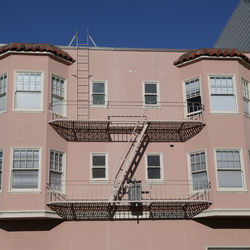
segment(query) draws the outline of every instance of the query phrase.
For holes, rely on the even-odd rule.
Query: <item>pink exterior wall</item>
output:
[[[108,101],[143,101],[143,80],[158,81],[160,86],[160,101],[177,102],[183,102],[183,81],[200,76],[202,102],[205,106],[204,119],[206,126],[198,135],[184,143],[149,143],[145,153],[155,152],[162,153],[164,180],[186,180],[190,179],[187,162],[188,153],[202,150],[206,151],[208,175],[211,182],[210,199],[212,203],[210,210],[229,210],[236,212],[249,214],[240,214],[244,218],[234,217],[228,212],[225,220],[218,217],[202,220],[185,220],[133,221],[115,221],[111,222],[95,221],[63,222],[57,225],[54,221],[23,221],[0,220],[0,249],[8,250],[17,248],[22,249],[89,249],[124,250],[129,248],[136,249],[205,250],[207,246],[250,246],[249,234],[250,230],[245,221],[249,222],[250,210],[250,196],[248,191],[250,187],[250,168],[248,154],[250,147],[250,118],[243,114],[240,77],[250,80],[249,70],[237,60],[203,60],[181,67],[174,66],[173,62],[184,53],[171,51],[142,51],[102,50],[90,50],[90,80],[108,80]],[[48,198],[46,188],[49,176],[49,154],[51,149],[66,153],[66,180],[90,180],[90,152],[108,152],[108,176],[111,181],[113,177],[113,169],[120,156],[125,144],[121,142],[91,142],[87,143],[67,142],[56,133],[47,122],[51,119],[49,108],[51,85],[51,75],[54,74],[67,80],[67,100],[76,100],[76,63],[68,66],[46,56],[22,55],[11,55],[0,60],[0,74],[8,72],[7,103],[7,112],[0,114],[0,149],[4,150],[2,189],[0,193],[0,211],[50,211],[46,204]],[[39,191],[35,193],[17,193],[9,192],[10,180],[10,155],[11,147],[38,147],[42,148],[41,171],[41,186]],[[43,111],[35,113],[13,112],[13,86],[15,70],[42,71],[44,75],[43,94]],[[241,149],[243,154],[242,166],[244,170],[245,190],[236,192],[223,192],[217,190],[214,148],[224,148]],[[211,114],[210,109],[208,74],[229,75],[234,75],[236,82],[238,112],[234,114]],[[163,120],[184,119],[184,107],[163,110],[155,109],[153,117]],[[143,156],[135,174],[136,179],[146,179],[145,156]],[[68,107],[68,118],[76,119],[76,107]],[[106,108],[95,111],[96,115],[105,119]],[[75,50],[69,49],[66,51],[76,58]],[[16,229],[21,228],[18,223],[23,223],[24,229]],[[43,223],[45,230],[41,229]]]
[[[14,250],[18,247],[19,250],[34,249],[41,250],[46,249],[51,250],[58,249],[65,250],[72,249],[79,250],[84,249],[121,250],[125,250],[129,248],[133,249],[148,250],[163,250],[167,249],[176,250],[206,250],[206,246],[249,246],[250,243],[249,238],[250,229],[237,229],[233,228],[223,229],[222,228],[216,229],[191,221],[180,220],[171,221],[141,221],[138,225],[136,221],[110,222],[64,222],[51,230],[43,231],[19,231],[17,232],[0,230],[1,249],[7,249]]]

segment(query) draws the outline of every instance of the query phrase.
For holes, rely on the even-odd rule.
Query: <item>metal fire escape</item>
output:
[[[127,142],[113,171],[113,180],[104,184],[97,184],[80,181],[68,181],[62,184],[67,192],[64,194],[55,190],[49,185],[49,200],[47,205],[64,219],[71,220],[91,220],[136,219],[170,219],[191,218],[209,207],[211,203],[209,200],[209,185],[204,185],[202,189],[195,192],[189,193],[194,184],[188,181],[184,182],[167,182],[155,185],[151,183],[133,180],[133,173],[136,160],[139,152],[142,156],[146,147],[149,142],[185,142],[200,132],[205,125],[203,121],[199,120],[201,113],[193,120],[189,116],[188,120],[159,120],[151,119],[145,114],[146,108],[141,115],[109,115],[111,105],[97,114],[105,118],[93,117],[90,112],[89,77],[89,38],[95,46],[95,44],[91,37],[87,33],[87,44],[81,44],[78,40],[78,33],[73,38],[70,44],[76,39],[76,56],[77,100],[76,102],[77,116],[75,120],[60,119],[52,119],[49,123],[59,135],[69,142]]]
[[[111,200],[112,201],[116,200],[118,197],[121,199],[123,198],[118,196],[121,194],[121,189],[125,183],[127,174],[132,161],[134,158],[136,153],[139,149],[140,148],[147,129],[149,125],[148,121],[142,120],[145,117],[142,115],[139,120],[136,124],[123,151],[115,168],[114,167],[113,178],[114,182],[113,193]],[[139,128],[141,128],[140,132],[137,132]]]

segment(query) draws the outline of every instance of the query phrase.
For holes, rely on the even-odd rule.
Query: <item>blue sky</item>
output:
[[[98,46],[107,47],[150,48],[196,49],[203,47],[213,47],[216,40],[237,5],[239,0],[154,0],[94,0],[90,1],[80,0],[65,1],[63,0],[45,0],[41,1],[33,0],[15,0],[1,2],[1,20],[0,24],[1,30],[0,43],[21,42],[33,42],[48,43],[56,45],[68,45],[77,29],[84,42],[87,28]]]

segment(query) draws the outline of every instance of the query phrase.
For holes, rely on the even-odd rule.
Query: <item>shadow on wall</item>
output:
[[[63,220],[53,219],[44,220],[40,219],[35,219],[31,220],[6,220],[0,221],[0,229],[7,231],[49,231],[57,226],[63,222]]]
[[[211,228],[216,229],[250,229],[250,218],[238,217],[240,218],[224,217],[222,218],[216,217],[212,218],[200,218],[192,219],[195,221]]]

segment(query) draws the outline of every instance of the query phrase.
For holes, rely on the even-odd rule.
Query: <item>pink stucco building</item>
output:
[[[115,250],[135,249],[142,250],[229,250],[250,249],[250,93],[249,52],[242,52],[232,49],[201,49],[193,51],[178,50],[58,47],[45,44],[30,44],[12,43],[0,47],[0,250],[20,249],[25,250],[41,249],[52,250],[58,249]]]

